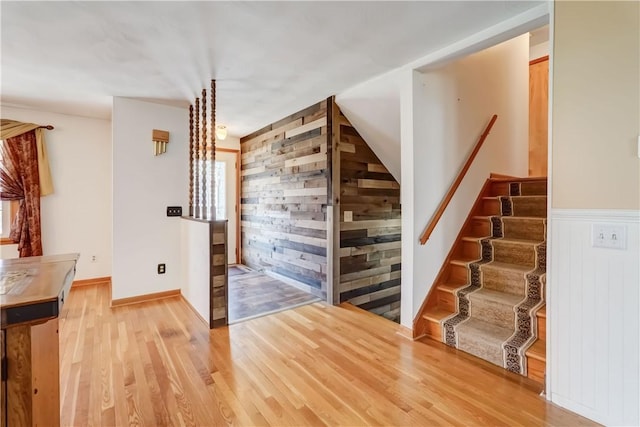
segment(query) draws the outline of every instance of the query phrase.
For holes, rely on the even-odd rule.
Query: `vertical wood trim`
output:
[[[340,213],[340,171],[341,167],[339,146],[340,136],[340,111],[335,102],[335,95],[327,100],[328,112],[328,121],[331,125],[331,131],[327,133],[330,134],[331,146],[331,167],[329,171],[331,184],[330,190],[329,194],[331,198],[332,227],[328,233],[331,237],[328,246],[332,252],[327,261],[331,263],[328,269],[332,276],[331,303],[336,304],[340,303],[339,293],[340,289],[340,224],[342,219]]]
[[[236,185],[236,203],[235,207],[236,225],[236,263],[241,264],[241,248],[240,241],[241,243],[240,234],[241,227],[240,220],[240,199],[241,195],[240,190],[241,181],[240,168],[241,158],[241,154],[240,150],[220,147],[216,149],[216,151],[223,152],[235,153]]]
[[[211,83],[210,103],[211,101],[211,115],[210,119],[211,127],[211,160],[210,164],[211,176],[211,182],[209,183],[211,187],[211,205],[209,211],[209,218],[215,221],[216,218],[215,193],[216,188],[215,183],[215,162],[216,124],[216,81],[212,78]]]

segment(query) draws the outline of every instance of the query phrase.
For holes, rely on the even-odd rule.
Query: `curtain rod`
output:
[[[49,130],[53,130],[54,128],[55,127],[51,125],[47,125],[45,126],[40,126],[37,128],[43,128]]]

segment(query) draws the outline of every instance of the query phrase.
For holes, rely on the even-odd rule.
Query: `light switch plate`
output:
[[[353,220],[353,211],[344,211],[344,222],[352,222]]]
[[[613,249],[626,250],[626,226],[619,224],[592,224],[592,247]]]

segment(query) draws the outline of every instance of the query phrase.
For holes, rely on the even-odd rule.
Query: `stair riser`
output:
[[[485,299],[477,298],[472,293],[469,297],[471,301],[471,316],[491,323],[506,328],[515,328],[515,314],[512,306],[494,301],[489,301]]]
[[[426,322],[425,327],[425,335],[433,339],[441,342],[442,340],[442,328],[439,322],[436,322],[430,320]]]
[[[538,195],[543,196],[547,195],[547,181],[525,181],[521,182],[515,181],[509,182],[496,182],[491,185],[490,196],[523,196]]]
[[[525,278],[523,273],[494,268],[489,268],[489,266],[481,266],[483,278],[483,285],[485,288],[517,295],[525,295]]]
[[[497,199],[485,199],[483,203],[482,215],[490,216],[501,215],[501,202]]]
[[[505,238],[534,240],[543,241],[545,240],[545,221],[543,218],[537,219],[529,219],[514,217],[503,217],[503,233]]]
[[[492,196],[506,196],[510,195],[509,191],[510,183],[506,182],[497,182],[492,184],[490,192],[491,197]]]
[[[450,264],[449,275],[449,282],[454,283],[468,283],[468,271],[467,267],[455,264]]]
[[[530,182],[525,182],[521,183],[520,188],[520,195],[525,196],[534,195],[538,195],[547,196],[547,181],[532,181]]]
[[[438,289],[438,305],[441,309],[445,309],[452,312],[456,311],[456,296],[452,293],[446,290]]]
[[[517,243],[500,240],[493,240],[491,241],[493,248],[493,257],[494,261],[502,262],[521,265],[533,268],[536,262],[535,246],[532,244]]]
[[[545,362],[535,359],[531,358],[527,358],[527,377],[531,379],[540,383],[544,382],[546,366]]]
[[[470,236],[477,237],[486,237],[491,235],[491,225],[490,220],[486,219],[473,219],[471,223],[470,232]]]
[[[481,244],[477,241],[463,241],[462,248],[462,254],[465,259],[481,259]]]
[[[518,216],[535,217],[546,218],[547,214],[547,202],[546,197],[514,197],[512,200],[512,206],[513,216]]]
[[[542,340],[546,340],[546,318],[537,316],[537,322],[536,320],[537,328],[537,334],[538,338]]]

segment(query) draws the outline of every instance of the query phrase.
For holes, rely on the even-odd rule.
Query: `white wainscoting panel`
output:
[[[640,255],[639,251],[640,211],[612,211],[572,209],[553,209],[550,216],[549,263],[547,291],[548,303],[548,389],[550,399],[557,404],[598,422],[608,425],[640,425]],[[596,248],[592,247],[592,224],[612,224],[625,226],[627,238],[626,250]]]

